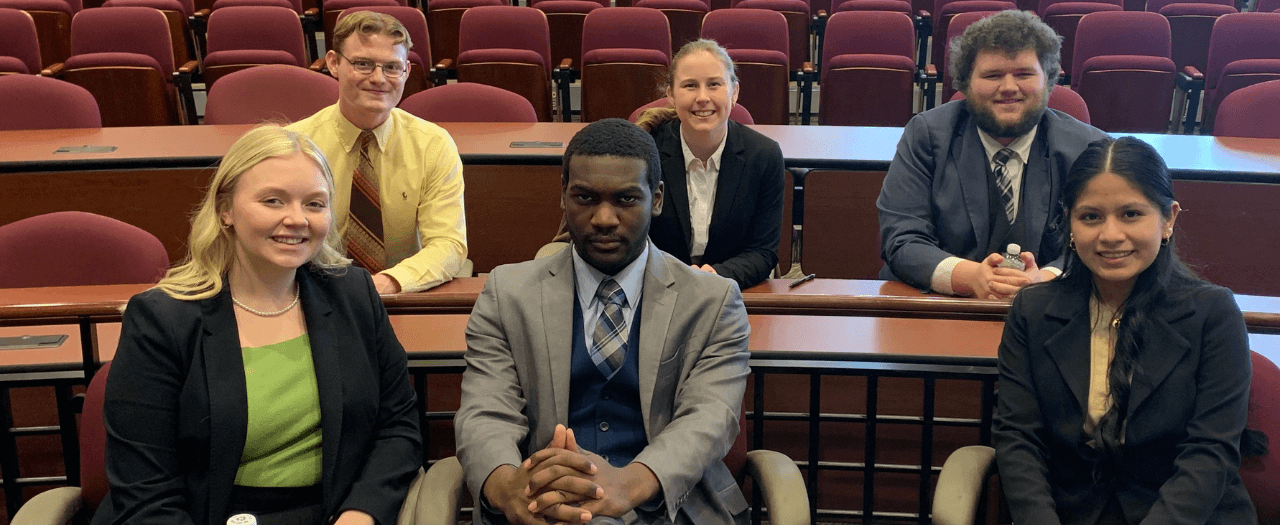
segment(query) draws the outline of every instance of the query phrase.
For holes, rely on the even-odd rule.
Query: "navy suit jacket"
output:
[[[240,340],[228,286],[217,295],[201,301],[182,301],[153,288],[132,298],[125,312],[119,345],[106,386],[103,417],[107,435],[105,466],[111,489],[94,517],[93,524],[222,524],[243,450],[248,420],[246,387]],[[409,383],[405,352],[395,336],[384,307],[367,271],[352,267],[339,277],[301,268],[296,274],[318,382],[322,438],[322,485],[324,511],[331,519],[345,509],[367,511],[382,525],[394,524],[410,483],[421,465],[421,442],[414,394]]]
[[[988,159],[975,124],[964,101],[954,101],[917,115],[908,122],[876,202],[879,212],[881,255],[887,266],[880,272],[881,279],[897,279],[922,289],[930,288],[932,274],[939,263],[950,255],[978,262],[987,256],[991,228],[988,183]],[[1057,259],[1061,252],[1051,227],[1060,217],[1061,185],[1071,165],[1089,143],[1107,136],[1102,131],[1058,111],[1047,108],[1040,121],[1036,140],[1044,143],[1045,158],[1031,159],[1023,173],[1021,207],[1028,238],[1041,241],[1022,248],[1033,253],[1041,266]]]
[[[701,262],[711,265],[719,275],[735,280],[743,290],[764,281],[777,264],[783,204],[784,168],[780,146],[773,140],[737,122],[729,121],[726,142],[722,156],[707,243]],[[653,134],[661,155],[665,189],[662,213],[652,219],[649,236],[658,248],[689,264],[692,239],[686,171],[680,136],[680,121],[674,120],[658,126]]]
[[[1240,463],[1239,440],[1246,421],[1251,373],[1250,353],[1243,318],[1229,289],[1200,283],[1164,302],[1149,314],[1151,325],[1140,334],[1141,349],[1132,383],[1121,459],[1110,482],[1093,480],[1094,452],[1083,429],[1089,388],[1090,348],[1089,290],[1070,289],[1057,281],[1024,289],[1013,301],[999,351],[1000,386],[994,428],[998,467],[1013,521],[1022,524],[1093,524],[1111,497],[1116,497],[1130,523],[1149,525],[1192,524],[1254,524],[1257,516],[1238,472]]]

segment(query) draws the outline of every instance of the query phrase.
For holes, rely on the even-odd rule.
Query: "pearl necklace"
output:
[[[249,307],[237,300],[233,294],[232,299],[234,304],[239,307],[251,313],[261,317],[274,317],[279,316],[293,309],[298,303],[300,295],[300,287],[295,287],[295,294],[292,302],[282,309],[274,312],[264,312]]]

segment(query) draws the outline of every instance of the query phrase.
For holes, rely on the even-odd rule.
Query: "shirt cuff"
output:
[[[1044,270],[1054,274],[1055,278],[1060,277],[1063,272],[1061,269],[1054,267],[1050,266],[1046,266],[1039,269]]]
[[[956,266],[965,259],[953,256],[950,256],[941,261],[935,269],[931,277],[931,288],[934,292],[950,295],[954,295],[954,290],[952,286],[952,274]]]

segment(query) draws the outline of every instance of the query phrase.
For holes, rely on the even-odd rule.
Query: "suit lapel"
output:
[[[989,216],[988,181],[987,167],[989,162],[972,118],[968,118],[966,112],[967,124],[958,127],[958,133],[952,136],[951,153],[948,157],[949,169],[959,177],[964,200],[964,206],[973,226],[977,249],[980,253],[988,246],[990,229]]]
[[[665,182],[664,187],[664,200],[662,213],[673,215],[681,229],[686,250],[690,249],[692,240],[687,182],[680,132],[679,121],[675,121],[660,126],[659,133],[670,134],[663,142],[664,146],[660,151],[663,172],[662,177]]]
[[[1041,120],[1040,126],[1029,153],[1030,157],[1024,165],[1019,207],[1022,211],[1026,236],[1025,241],[1031,245],[1025,248],[1035,250],[1038,262],[1042,257],[1044,265],[1051,260],[1040,253],[1041,241],[1050,215],[1059,205],[1051,201],[1062,175],[1055,176],[1051,171],[1053,167],[1049,157],[1047,144],[1051,143],[1046,139],[1050,126],[1046,125],[1051,111],[1045,111],[1046,117]]]
[[[553,256],[558,259],[551,264],[548,274],[541,281],[542,321],[545,331],[546,354],[548,361],[546,365],[550,375],[556,414],[555,421],[567,423],[571,376],[573,315],[573,304],[577,301],[575,275],[573,270],[572,253],[574,248],[571,244],[568,248]]]
[[[1049,321],[1056,323],[1061,327],[1045,340],[1046,351],[1054,362],[1077,403],[1082,417],[1086,413],[1090,366],[1089,352],[1090,338],[1090,316],[1088,312],[1088,290],[1081,292],[1073,291],[1053,298],[1045,313]]]
[[[644,419],[646,434],[651,440],[653,436],[650,428],[652,399],[655,391],[659,365],[667,352],[667,335],[678,294],[674,287],[675,281],[664,255],[657,247],[650,242],[641,303],[641,314],[642,318],[638,361],[639,367],[638,372],[641,409]]]
[[[204,318],[204,340],[202,357],[207,375],[210,441],[209,478],[209,511],[216,509],[220,512],[228,506],[230,495],[230,488],[233,484],[243,452],[247,427],[247,397],[242,352],[229,287],[224,281],[223,289],[218,295],[201,302]],[[221,521],[222,516],[209,516],[209,522]]]
[[[746,173],[745,166],[744,149],[740,133],[734,127],[738,125],[730,120],[725,146],[722,153],[718,172],[714,205],[711,222],[709,226],[707,254],[713,252],[710,248],[716,244],[716,240],[724,237],[719,230],[724,229],[726,221],[736,221],[738,216],[732,213],[736,209],[746,209],[746,207],[734,208],[739,204],[740,192],[745,186],[742,174]]]
[[[1187,301],[1168,302],[1151,314],[1151,324],[1142,334],[1142,351],[1138,357],[1138,366],[1132,383],[1127,417],[1132,417],[1135,412],[1181,361],[1186,353],[1190,350],[1191,345],[1173,326],[1175,322],[1194,314],[1194,305]]]
[[[297,271],[297,278],[300,289],[300,300],[304,315],[318,387],[322,436],[341,436],[343,415],[343,380],[333,324],[330,320],[332,311],[330,306],[336,299],[327,297],[323,289],[316,285],[305,266]],[[337,495],[332,493],[334,489],[332,476],[335,470],[339,452],[339,439],[322,439],[322,487],[324,501],[336,501]]]

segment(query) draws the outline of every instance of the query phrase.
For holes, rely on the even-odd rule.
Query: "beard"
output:
[[[1037,107],[1029,107],[1017,122],[1007,125],[1000,122],[990,107],[977,107],[967,95],[964,102],[973,117],[978,128],[995,138],[1017,138],[1027,133],[1038,124],[1047,107],[1048,93],[1046,93]]]

